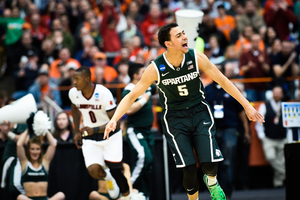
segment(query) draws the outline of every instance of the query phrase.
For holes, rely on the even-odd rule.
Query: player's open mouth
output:
[[[181,47],[187,48],[188,47],[187,43],[185,43],[181,45],[183,46]]]

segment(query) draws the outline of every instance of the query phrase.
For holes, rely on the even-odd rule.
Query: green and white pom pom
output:
[[[32,125],[35,135],[38,136],[42,135],[45,136],[46,134],[51,128],[52,123],[50,121],[48,116],[43,111],[39,111],[35,113],[34,120]]]

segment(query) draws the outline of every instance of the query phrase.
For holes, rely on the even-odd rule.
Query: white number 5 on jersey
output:
[[[178,87],[179,95],[182,96],[187,96],[189,93],[186,85],[179,85],[181,86],[176,86]]]

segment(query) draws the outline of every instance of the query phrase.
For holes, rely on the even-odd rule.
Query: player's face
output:
[[[83,74],[80,72],[75,72],[74,74],[73,81],[74,85],[78,91],[80,91],[84,89],[88,83],[89,79],[88,81],[88,77],[87,77]]]
[[[31,160],[35,161],[38,160],[41,152],[41,148],[40,145],[33,143],[31,143],[29,152]]]
[[[184,53],[187,53],[188,51],[188,39],[186,35],[185,34],[184,30],[183,30],[179,27],[175,27],[171,29],[170,34],[170,38],[171,40],[169,44],[171,46],[167,46],[169,49],[169,47],[174,49],[175,50],[180,51]]]

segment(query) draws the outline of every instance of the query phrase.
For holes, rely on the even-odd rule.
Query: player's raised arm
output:
[[[111,119],[107,125],[104,134],[104,140],[105,138],[109,139],[109,134],[110,132],[115,130],[117,122],[131,107],[135,100],[145,92],[150,86],[153,82],[157,80],[157,73],[155,68],[153,64],[150,64],[145,71],[141,79],[136,85],[130,93],[129,93],[123,98],[118,106],[116,111]]]
[[[242,105],[245,110],[247,116],[250,121],[257,121],[261,124],[261,126],[264,121],[264,117],[256,110],[254,108],[249,102],[241,93],[231,81],[221,73],[217,67],[209,61],[207,57],[203,54],[199,52],[197,52],[197,60],[199,68],[209,76],[216,82],[227,92],[233,97]]]

